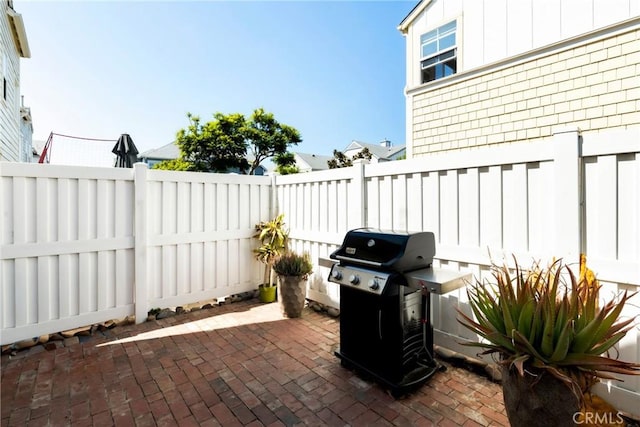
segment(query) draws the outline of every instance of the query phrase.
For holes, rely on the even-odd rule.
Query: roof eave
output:
[[[7,13],[13,32],[17,49],[20,56],[24,58],[30,58],[31,54],[26,33],[24,22],[22,18],[22,15],[16,12],[12,8],[8,8]]]
[[[400,23],[397,28],[403,35],[406,35],[409,27],[417,17],[417,16],[421,14],[424,10],[433,0],[420,0],[416,5],[409,13]]]

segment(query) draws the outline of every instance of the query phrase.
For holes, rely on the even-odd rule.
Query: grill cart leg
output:
[[[422,358],[418,363],[422,365],[423,364],[433,369],[433,371],[445,371],[446,367],[438,363],[435,358],[434,343],[434,335],[431,314],[431,293],[427,290],[423,288],[421,297],[424,316],[422,320],[423,338],[423,347],[420,355]]]

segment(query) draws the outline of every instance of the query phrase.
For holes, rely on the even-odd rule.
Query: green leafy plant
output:
[[[459,310],[458,322],[484,339],[480,342],[471,342],[463,344],[485,348],[484,354],[498,353],[500,357],[499,363],[516,369],[520,376],[524,376],[525,370],[530,367],[549,372],[569,387],[580,400],[598,378],[615,379],[615,374],[640,375],[640,364],[618,360],[610,355],[614,347],[634,325],[635,317],[622,320],[620,316],[625,305],[634,294],[623,293],[603,304],[600,299],[600,286],[593,273],[586,266],[586,258],[581,255],[579,279],[561,260],[554,261],[549,268],[540,268],[539,264],[535,264],[529,269],[523,269],[515,259],[515,271],[513,275],[506,266],[491,266],[495,284],[477,281],[468,288],[467,292],[475,320]]]
[[[258,248],[254,249],[254,253],[257,259],[265,264],[265,269],[263,285],[268,286],[273,286],[275,281],[273,269],[273,264],[280,255],[286,251],[288,244],[288,231],[285,227],[284,214],[280,214],[271,221],[261,222],[255,226],[256,232],[255,237],[259,240],[261,244]]]
[[[306,280],[312,271],[313,267],[310,257],[308,253],[299,254],[292,251],[290,252],[286,252],[277,258],[273,266],[276,273],[281,276],[293,276],[300,277],[304,280]]]

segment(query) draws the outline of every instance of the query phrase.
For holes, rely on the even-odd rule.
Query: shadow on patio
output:
[[[262,304],[253,299],[142,324],[120,327],[95,335],[83,343],[50,351],[26,351],[12,357],[2,355],[1,397],[3,426],[121,425],[142,426],[170,425],[233,426],[319,425],[342,426],[372,425],[507,426],[500,386],[467,370],[450,366],[445,372],[439,372],[417,391],[404,398],[395,400],[376,384],[362,379],[342,366],[333,353],[339,342],[339,320],[306,308],[302,319],[283,319],[276,304]]]

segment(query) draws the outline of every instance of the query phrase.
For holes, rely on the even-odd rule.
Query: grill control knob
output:
[[[333,269],[331,273],[333,279],[337,280],[341,280],[342,278],[342,272],[337,269]]]
[[[356,275],[350,275],[349,280],[350,283],[354,285],[358,285],[360,282],[360,278]]]
[[[378,290],[380,286],[378,280],[375,278],[371,278],[368,283],[368,287],[372,290]]]

